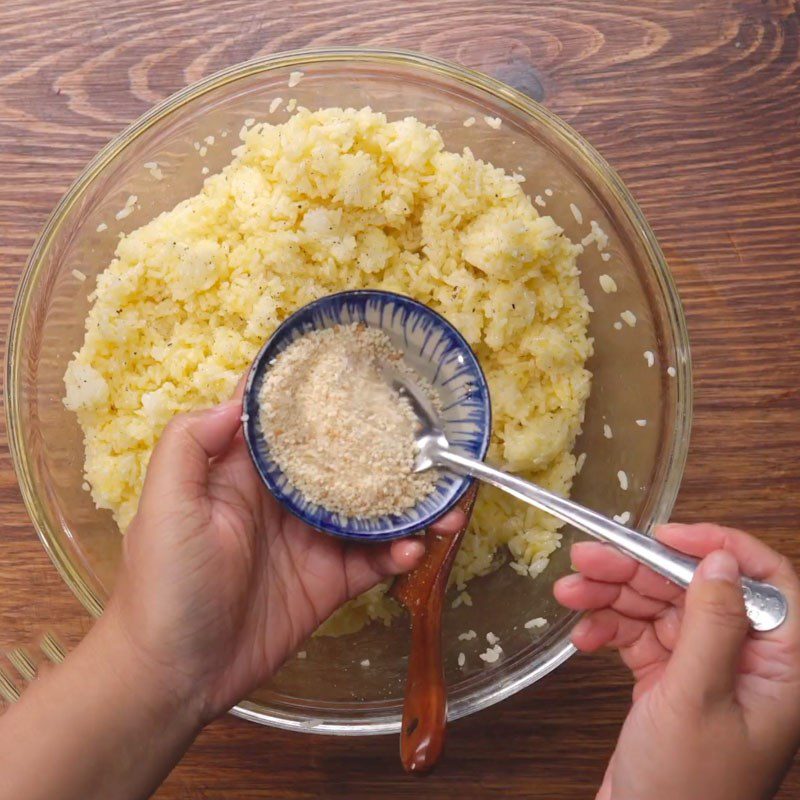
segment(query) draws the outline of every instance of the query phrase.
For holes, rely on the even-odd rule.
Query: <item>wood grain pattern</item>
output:
[[[190,82],[246,58],[286,49],[337,44],[400,46],[442,56],[491,73],[541,100],[591,140],[620,173],[644,209],[664,248],[686,305],[695,358],[696,420],[690,459],[675,518],[690,521],[708,519],[748,527],[800,563],[797,502],[800,495],[800,325],[800,79],[798,6],[790,0],[562,0],[513,0],[467,4],[452,0],[330,2],[326,0],[256,3],[245,0],[114,0],[3,0],[0,10],[0,333],[4,344],[13,294],[27,253],[49,211],[89,158],[114,134],[156,102]],[[611,655],[575,659],[547,680],[486,713],[452,725],[447,759],[422,787],[398,771],[396,738],[342,740],[285,734],[226,718],[207,728],[156,796],[167,799],[460,796],[590,798],[599,781],[629,701],[629,680]],[[68,645],[78,641],[90,623],[47,560],[26,518],[8,456],[5,430],[0,427],[0,649],[33,640],[56,618]],[[800,797],[800,767],[793,768],[780,797]]]

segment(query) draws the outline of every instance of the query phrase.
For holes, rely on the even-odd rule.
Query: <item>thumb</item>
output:
[[[240,400],[232,400],[218,406],[205,410],[178,415],[169,422],[154,450],[149,463],[143,493],[143,499],[154,491],[158,494],[165,490],[174,495],[176,488],[184,499],[192,499],[205,494],[209,470],[209,460],[223,453],[232,441],[240,426],[241,404]]]
[[[718,549],[705,557],[698,568],[688,589],[679,639],[664,676],[665,681],[679,687],[683,693],[702,704],[707,704],[730,696],[734,690],[740,655],[748,630],[748,622],[745,611],[738,563],[731,553]]]

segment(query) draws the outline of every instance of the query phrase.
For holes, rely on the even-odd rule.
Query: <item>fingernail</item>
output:
[[[583,617],[575,626],[572,631],[572,635],[580,637],[588,633],[592,625],[591,617]]]
[[[564,576],[557,581],[562,586],[571,586],[574,584],[580,583],[583,579],[581,573],[575,573]]]
[[[740,576],[738,564],[735,558],[729,552],[722,550],[718,550],[711,553],[704,558],[699,568],[704,578],[711,580],[718,580],[733,583],[738,581]]]
[[[410,560],[416,560],[423,556],[425,551],[425,545],[420,541],[413,540],[406,542],[404,548],[406,557]]]

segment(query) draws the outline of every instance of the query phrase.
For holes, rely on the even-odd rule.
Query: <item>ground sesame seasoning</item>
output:
[[[347,517],[369,518],[407,510],[432,491],[437,478],[436,470],[414,474],[416,416],[408,400],[391,387],[381,372],[381,365],[390,362],[396,370],[413,373],[415,381],[437,401],[432,389],[402,359],[384,331],[357,323],[314,331],[293,342],[276,359],[266,376],[260,397],[260,420],[273,459],[293,486],[309,501]]]

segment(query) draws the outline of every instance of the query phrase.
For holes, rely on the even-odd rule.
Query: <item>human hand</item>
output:
[[[353,545],[315,531],[290,514],[266,490],[252,464],[240,429],[241,399],[236,399],[215,408],[176,417],[167,427],[152,455],[138,511],[124,539],[124,565],[110,608],[142,662],[199,704],[203,721],[221,714],[275,672],[287,657],[339,606],[387,577],[412,569],[424,553],[423,542],[414,538],[376,545]],[[463,522],[463,512],[455,510],[437,523],[443,531],[456,530]]]
[[[634,676],[633,702],[597,796],[598,800],[695,800],[751,800],[773,796],[800,745],[800,583],[789,562],[760,541],[740,531],[709,524],[691,525],[671,524],[656,529],[656,537],[664,543],[703,560],[687,593],[610,547],[593,541],[574,544],[570,555],[578,573],[557,581],[554,595],[565,607],[591,612],[573,629],[573,644],[589,653],[605,646],[617,649]],[[759,634],[748,628],[739,581],[740,573],[772,583],[785,593],[790,608],[787,620],[778,630]]]

